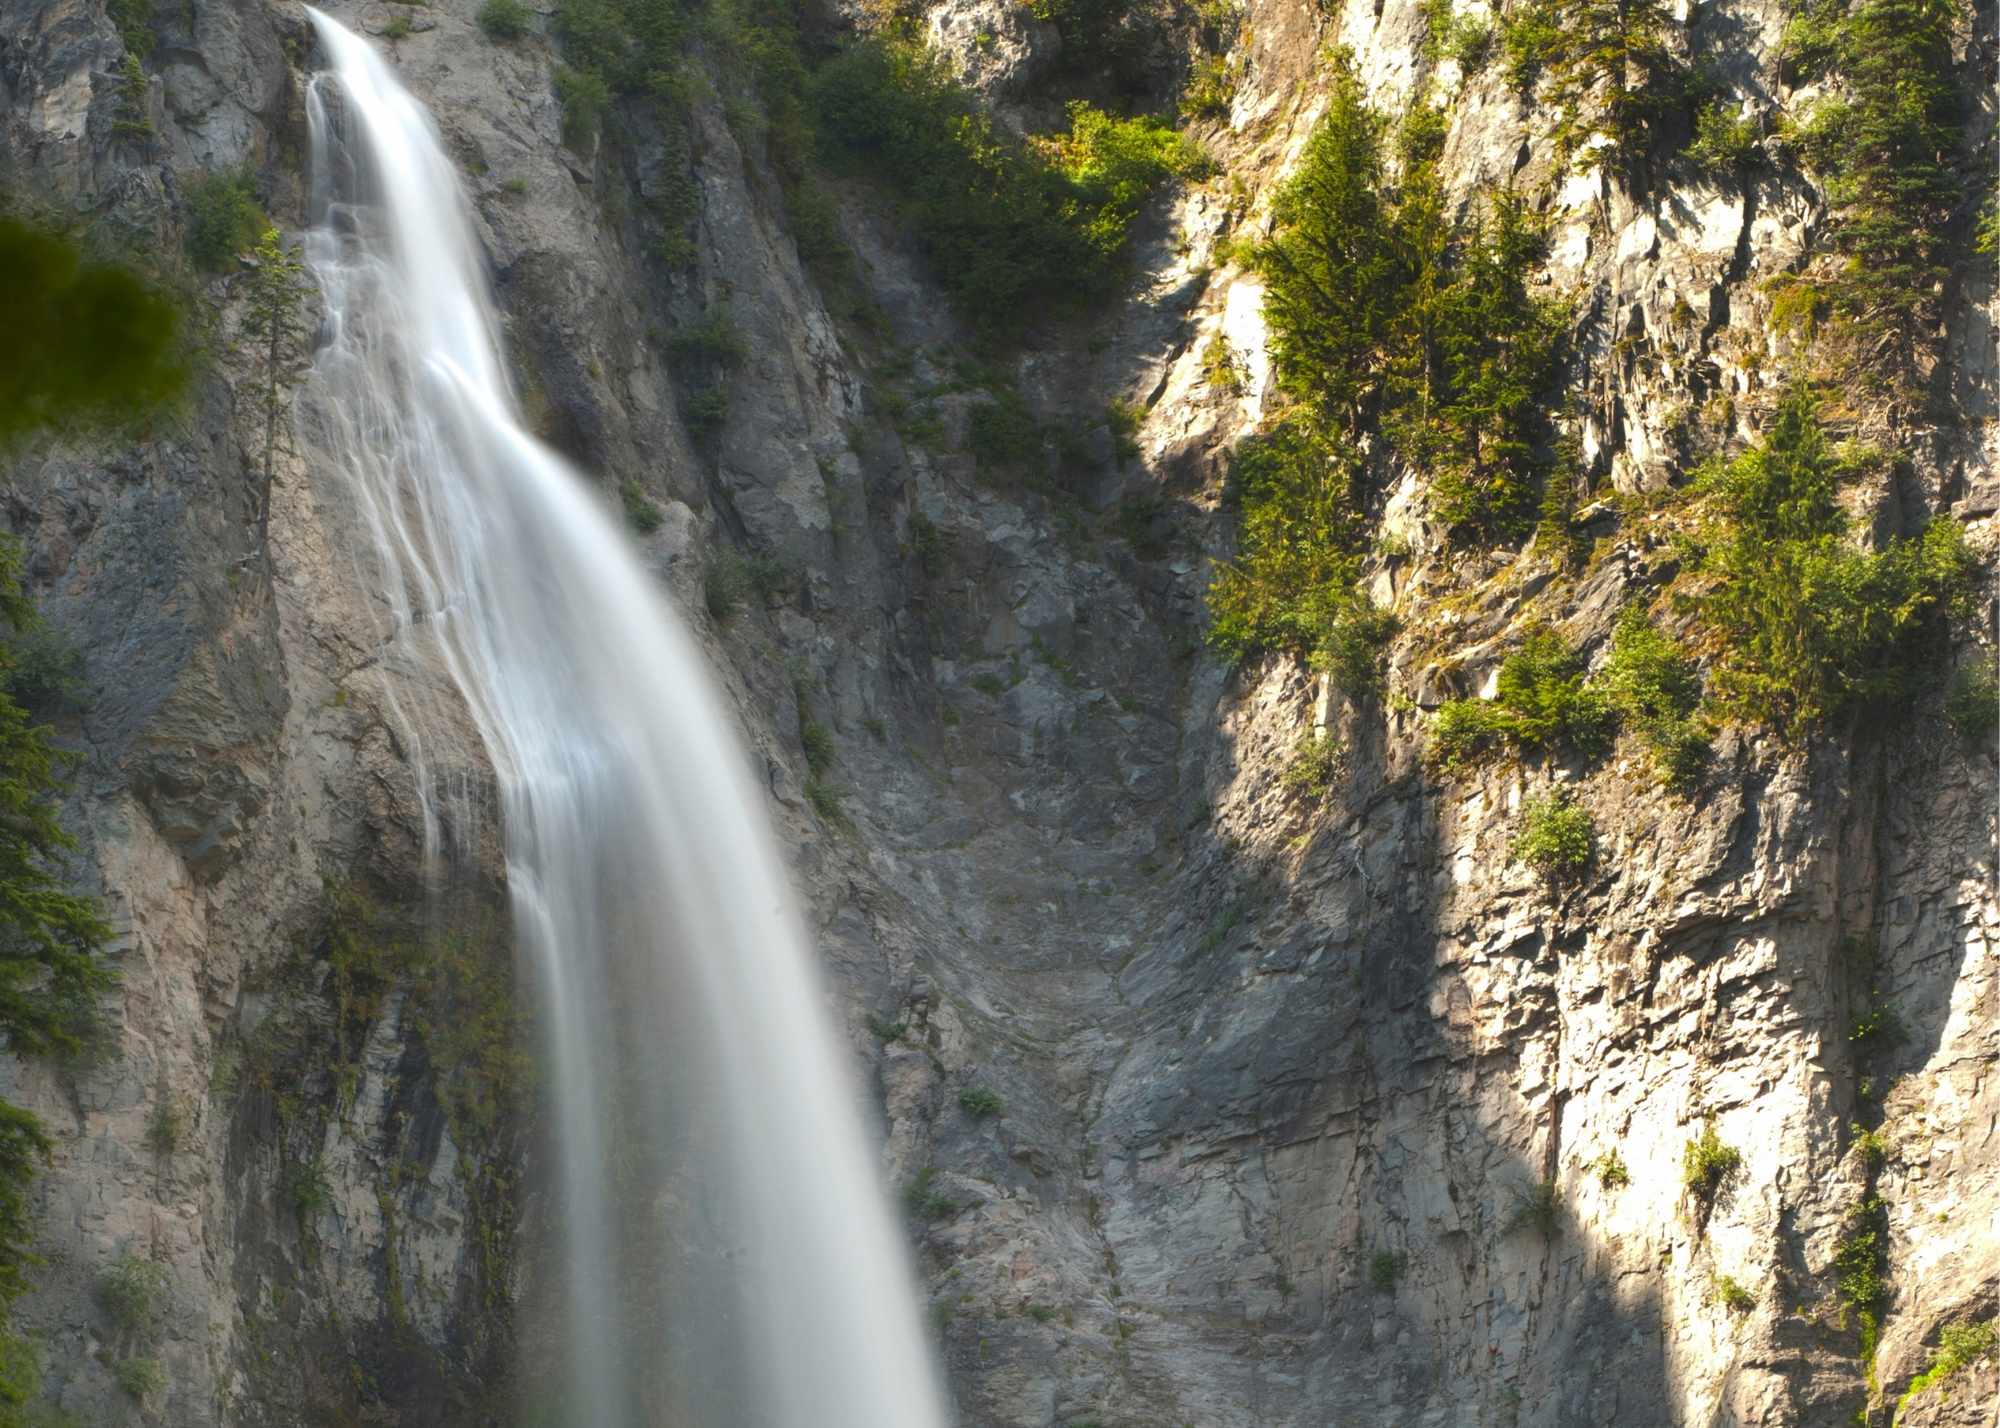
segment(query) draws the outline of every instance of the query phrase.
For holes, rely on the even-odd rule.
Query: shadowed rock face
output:
[[[1782,164],[1741,192],[1658,174],[1643,198],[1599,174],[1554,175],[1549,115],[1422,53],[1422,6],[1251,4],[1229,118],[1195,128],[1227,173],[1150,213],[1130,293],[1090,319],[1042,325],[1005,364],[1040,417],[1077,433],[1056,497],[977,466],[963,440],[975,394],[937,398],[938,433],[899,434],[884,394],[949,376],[953,320],[875,192],[838,187],[841,226],[889,337],[843,329],[798,260],[778,186],[714,100],[696,102],[686,153],[643,111],[586,154],[563,148],[546,42],[488,43],[467,0],[428,5],[394,51],[470,177],[525,409],[553,444],[662,509],[645,553],[709,643],[790,844],[857,1054],[873,1064],[889,1178],[929,1187],[913,1226],[962,1418],[967,1425],[1845,1425],[1866,1394],[1856,1325],[1840,1323],[1830,1262],[1863,1196],[1886,1205],[1890,1298],[1874,1372],[1892,1403],[1950,1320],[1993,1315],[2000,1294],[1994,760],[1951,736],[1932,693],[1794,748],[1730,732],[1699,798],[1670,798],[1629,746],[1594,768],[1551,762],[1443,781],[1419,761],[1426,708],[1483,687],[1523,622],[1540,615],[1597,658],[1621,601],[1676,558],[1642,516],[1601,519],[1589,568],[1564,582],[1535,559],[1444,551],[1409,482],[1382,515],[1409,552],[1370,563],[1374,593],[1401,613],[1386,705],[1352,706],[1287,660],[1223,669],[1200,644],[1208,568],[1233,548],[1223,456],[1270,400],[1256,282],[1216,258],[1219,237],[1253,231],[1322,104],[1321,47],[1345,42],[1379,103],[1398,106],[1426,74],[1459,96],[1443,164],[1461,198],[1506,183],[1551,193],[1551,284],[1575,294],[1571,380],[1586,461],[1620,492],[1657,490],[1695,455],[1687,415],[1726,395],[1741,440],[1771,400],[1766,277],[1796,262],[1825,220],[1816,189]],[[7,457],[7,508],[45,612],[85,655],[85,689],[53,719],[84,755],[71,811],[118,927],[117,1050],[86,1067],[12,1066],[4,1093],[43,1114],[60,1145],[40,1192],[47,1268],[18,1317],[43,1340],[50,1391],[85,1423],[139,1421],[110,1366],[143,1351],[171,1375],[153,1420],[191,1425],[505,1422],[516,1307],[542,1290],[532,1119],[473,1117],[425,1009],[436,971],[397,962],[360,998],[327,886],[365,891],[382,940],[438,941],[494,900],[492,828],[469,826],[470,861],[427,903],[409,764],[386,694],[439,673],[382,667],[373,594],[353,579],[354,514],[338,479],[280,451],[267,562],[255,535],[259,371],[238,341],[240,278],[192,278],[218,323],[195,398],[136,445],[42,444]],[[194,171],[248,163],[280,224],[301,223],[302,19],[252,3],[161,8],[146,71],[150,136],[119,132],[121,40],[92,4],[0,0],[0,187],[142,250],[175,248]],[[1898,434],[1911,470],[1849,492],[1878,537],[1953,511],[1993,577],[1996,418],[1992,273],[1967,262],[1949,296],[1933,423]],[[1055,35],[996,1],[937,8],[932,27],[1010,124],[1046,126]],[[1552,900],[1510,854],[1520,802],[1565,779],[1597,819],[1600,851],[1583,884]],[[724,301],[747,346],[720,430],[691,440],[670,335]],[[1797,103],[1776,68],[1780,6],[1730,1],[1700,12],[1731,82],[1757,106]],[[121,1343],[95,1287],[121,1252],[165,1263],[172,1311],[156,1346]],[[717,622],[702,577],[725,546],[783,561],[783,589]],[[1712,1210],[1683,1196],[1681,1150],[1708,1118],[1744,1168]],[[1990,1360],[1904,1410],[1905,1425],[1980,1424],[1996,1389]],[[1303,730],[1332,727],[1350,752],[1330,792],[1308,799],[1279,778]],[[650,194],[687,175],[700,193],[691,264],[665,269]],[[828,729],[844,823],[813,811],[801,732]],[[1120,462],[1102,416],[1112,397],[1144,403],[1138,457]],[[1239,392],[1211,387],[1201,354],[1220,329],[1243,360]],[[481,799],[482,760],[463,733],[435,751]],[[1894,1002],[1902,1040],[1852,1039],[1859,1016]],[[1871,1169],[1853,1125],[1880,1126],[1887,1157]],[[377,35],[396,9],[332,8]],[[1552,1225],[1516,1212],[1553,1179]],[[1970,130],[1990,142],[1991,92],[1979,88]],[[1753,1295],[1737,1313],[1715,1295],[1724,1275]],[[184,1129],[149,1137],[164,1104]]]

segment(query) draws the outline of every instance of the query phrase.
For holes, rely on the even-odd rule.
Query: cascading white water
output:
[[[428,116],[368,44],[318,11],[309,11],[332,66],[309,89],[315,219],[307,260],[324,294],[328,326],[300,407],[311,458],[351,496],[376,547],[363,560],[385,599],[385,659],[416,665],[434,651],[464,698],[497,776],[516,938],[534,969],[555,1169],[547,1188],[557,1229],[546,1339],[557,1368],[528,1414],[562,1427],[938,1428],[946,1416],[915,1306],[907,1258],[871,1165],[857,1095],[823,1008],[815,963],[747,769],[694,647],[650,585],[621,533],[565,465],[519,428],[463,194]],[[434,787],[415,693],[397,718],[423,789],[428,850],[474,815]]]

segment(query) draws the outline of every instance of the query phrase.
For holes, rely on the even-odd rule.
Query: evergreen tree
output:
[[[1338,60],[1327,111],[1309,138],[1295,175],[1277,195],[1273,209],[1278,232],[1256,254],[1266,284],[1265,307],[1277,380],[1290,395],[1348,423],[1358,422],[1365,400],[1376,385],[1376,367],[1395,311],[1401,275],[1384,196],[1380,119],[1367,102],[1360,80],[1345,53]]]
[[[1936,321],[1954,235],[1952,223],[1967,190],[1952,166],[1961,141],[1962,103],[1954,81],[1951,44],[1964,18],[1960,0],[1837,0],[1808,9],[1787,32],[1794,65],[1808,77],[1835,77],[1839,91],[1813,109],[1797,133],[1806,162],[1822,180],[1833,217],[1828,244],[1841,261],[1830,279],[1818,287],[1834,313],[1854,326],[1862,359],[1899,379],[1915,373],[1926,334]]]
[[[302,264],[275,227],[267,228],[254,249],[244,330],[262,365],[262,402],[265,428],[263,458],[255,508],[259,549],[269,574],[268,536],[276,438],[284,420],[285,398],[304,374],[308,338],[302,304],[307,285]]]

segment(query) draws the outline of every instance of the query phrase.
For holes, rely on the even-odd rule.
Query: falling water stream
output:
[[[527,1341],[545,1348],[545,1372],[524,1373],[524,1422],[577,1428],[939,1428],[945,1415],[915,1306],[909,1264],[872,1166],[856,1089],[823,1007],[820,979],[754,784],[695,647],[649,582],[622,534],[571,470],[519,427],[465,198],[430,118],[366,41],[312,10],[329,66],[309,87],[314,223],[306,254],[328,314],[321,347],[301,399],[301,430],[316,470],[351,501],[373,545],[356,559],[384,606],[385,665],[441,662],[478,731],[496,777],[515,936],[533,976],[552,1164],[545,1188],[552,1229]],[[437,733],[411,680],[392,709],[421,787],[430,853],[475,818],[474,799],[433,772]]]

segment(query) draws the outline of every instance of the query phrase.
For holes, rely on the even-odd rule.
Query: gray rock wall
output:
[[[713,652],[806,890],[856,1052],[873,1068],[889,1179],[927,1179],[925,1286],[966,1425],[1847,1424],[1866,1393],[1855,1325],[1838,1323],[1829,1262],[1851,1207],[1871,1188],[1889,1207],[1891,1300],[1875,1374],[1892,1401],[1949,1319],[1991,1315],[2000,1294],[1994,760],[1953,740],[1932,703],[1792,749],[1732,733],[1702,798],[1679,802],[1652,786],[1631,748],[1593,770],[1552,761],[1442,782],[1419,763],[1424,708],[1484,683],[1516,628],[1539,613],[1597,655],[1623,592],[1660,577],[1670,551],[1642,520],[1618,526],[1578,582],[1553,582],[1538,561],[1446,553],[1409,481],[1384,516],[1409,549],[1370,568],[1403,617],[1386,706],[1350,707],[1288,660],[1225,670],[1201,647],[1202,591],[1233,530],[1220,496],[1226,451],[1270,403],[1256,280],[1216,258],[1221,237],[1255,229],[1321,105],[1320,47],[1346,42],[1381,102],[1400,104],[1427,75],[1457,100],[1446,162],[1457,193],[1549,183],[1557,228],[1550,282],[1576,296],[1574,383],[1586,455],[1619,491],[1657,489],[1690,453],[1689,412],[1727,394],[1741,440],[1772,391],[1763,278],[1797,259],[1825,219],[1812,185],[1781,168],[1741,194],[1662,177],[1643,201],[1599,175],[1554,176],[1546,113],[1421,56],[1422,6],[1253,2],[1230,116],[1196,128],[1225,171],[1150,214],[1128,297],[1085,322],[1048,325],[1008,362],[1036,410],[1085,434],[1053,494],[978,468],[961,446],[968,398],[939,401],[945,440],[905,440],[885,399],[900,350],[918,382],[947,373],[956,332],[940,298],[864,183],[838,187],[841,223],[886,334],[838,324],[799,260],[762,154],[702,99],[684,147],[643,112],[584,154],[563,147],[545,40],[495,47],[456,0],[423,7],[393,51],[467,172],[530,416],[616,494],[633,481],[666,515],[641,545]],[[88,688],[62,726],[89,755],[74,810],[118,928],[117,1051],[89,1068],[17,1067],[6,1090],[48,1118],[61,1149],[40,1190],[49,1267],[19,1317],[41,1336],[54,1397],[88,1423],[497,1423],[535,1260],[490,1251],[534,1242],[532,1127],[511,1124],[463,1144],[420,1026],[422,971],[400,970],[359,1019],[339,1013],[328,882],[412,909],[425,886],[407,756],[386,707],[378,628],[337,477],[288,458],[275,493],[268,581],[254,534],[252,374],[231,353],[232,279],[191,279],[223,315],[195,400],[138,446],[42,446],[9,459],[8,508],[45,610],[86,651]],[[301,86],[309,43],[296,10],[241,2],[161,16],[145,141],[116,134],[118,35],[86,0],[0,3],[0,175],[9,190],[169,249],[193,170],[249,162],[278,221],[301,222]],[[1910,434],[1914,479],[1874,496],[1886,529],[1954,508],[1992,571],[1995,437],[1992,274],[1968,270],[1955,292],[1943,364],[1951,418]],[[1054,35],[1004,4],[950,4],[929,19],[1010,124],[1041,124]],[[1565,781],[1606,833],[1589,880],[1551,901],[1509,854],[1520,801]],[[690,439],[669,334],[723,302],[748,342],[720,432]],[[157,1347],[118,1343],[96,1285],[121,1253],[166,1263],[173,1311]],[[1775,5],[1723,3],[1701,11],[1754,104],[1783,105]],[[728,545],[785,563],[799,578],[723,623],[704,610],[703,570]],[[1681,1147],[1709,1119],[1746,1169],[1705,1222],[1681,1193]],[[1352,753],[1334,789],[1307,800],[1278,777],[1302,731],[1332,726]],[[652,197],[683,177],[699,186],[693,262],[666,267]],[[810,719],[833,731],[842,818],[814,811],[799,730]],[[1902,1421],[1971,1425],[1993,1392],[1990,1363]],[[1875,1055],[1848,1038],[1870,999],[1897,1003],[1907,1038]],[[111,1371],[140,1348],[162,1359],[172,1387],[135,1405]],[[1119,462],[1101,419],[1114,396],[1145,405],[1137,460]],[[1244,360],[1240,393],[1210,389],[1201,350],[1220,329]],[[1558,1233],[1512,1226],[1521,1194],[1553,1178]],[[293,1025],[247,1090],[229,1067]],[[185,1111],[171,1152],[147,1141],[159,1104]],[[407,7],[331,8],[376,35]],[[1858,1121],[1888,1137],[1879,1170],[1854,1149]],[[1720,1274],[1750,1289],[1747,1313],[1716,1302]],[[1613,1150],[1630,1182],[1608,1187],[1591,1166]],[[957,1099],[976,1086],[1005,1106],[979,1117]],[[481,777],[462,735],[444,757]]]

